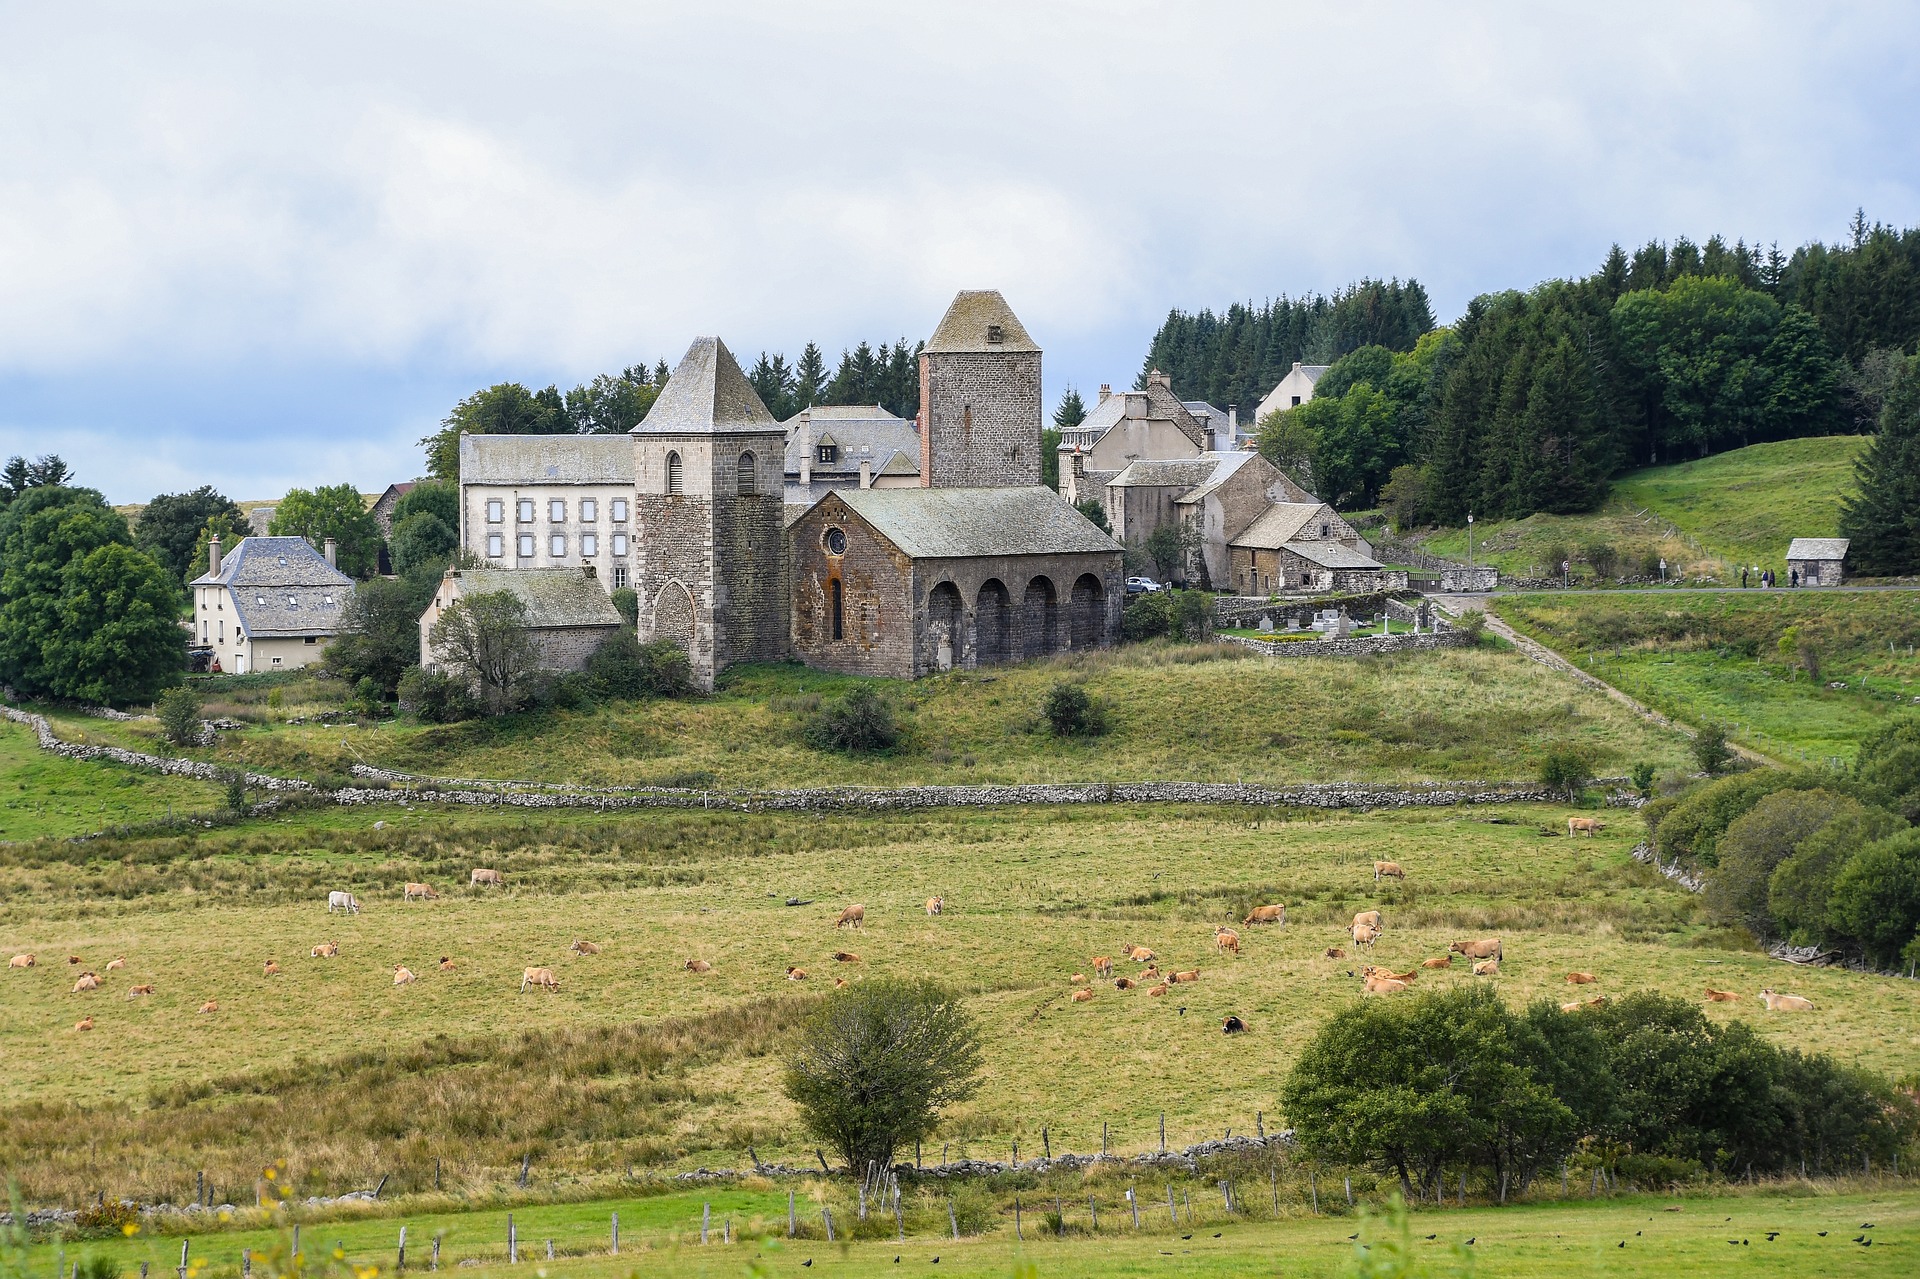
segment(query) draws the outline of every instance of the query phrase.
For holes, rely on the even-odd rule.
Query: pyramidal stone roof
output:
[[[957,294],[923,350],[932,353],[1039,352],[1038,348],[998,290],[963,290]],[[991,341],[991,330],[997,330],[999,341]]]
[[[723,342],[716,336],[697,337],[671,375],[666,386],[632,434],[674,434],[751,431],[782,432]]]

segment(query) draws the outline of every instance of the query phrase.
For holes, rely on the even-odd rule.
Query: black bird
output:
[[[1862,1247],[1871,1247],[1873,1242],[1870,1238],[1862,1241]]]
[[[1726,1241],[1730,1246],[1738,1246],[1740,1241],[1730,1239]]]
[[[1349,1241],[1357,1239],[1357,1231],[1356,1233],[1347,1237]]]
[[[1766,1237],[1769,1242],[1771,1242],[1775,1240],[1781,1232],[1775,1231],[1767,1233]]]
[[[1165,1255],[1169,1256],[1174,1255],[1171,1251],[1165,1250],[1159,1250],[1160,1255]]]
[[[1829,1232],[1824,1230],[1817,1233],[1818,1237],[1822,1238],[1827,1237]]]
[[[1437,1238],[1437,1234],[1430,1234],[1424,1237],[1428,1242]]]
[[[1636,1237],[1641,1237],[1644,1232],[1636,1230]]]
[[[1467,1245],[1472,1245],[1476,1243],[1478,1237],[1471,1237],[1465,1241]]]
[[[1623,1249],[1626,1246],[1624,1240],[1621,1240],[1616,1246]]]
[[[1874,1223],[1863,1223],[1861,1228],[1863,1231],[1875,1228]]]
[[[934,1256],[931,1260],[931,1264],[939,1264],[940,1260],[939,1256]]]
[[[1187,1234],[1180,1237],[1183,1241],[1187,1240],[1191,1240],[1193,1234]]]
[[[1860,1243],[1864,1241],[1865,1237],[1864,1235],[1855,1237],[1850,1241]]]
[[[897,1254],[893,1260],[894,1264],[899,1264],[900,1258]]]
[[[812,1264],[812,1259],[810,1258],[803,1261],[803,1267],[810,1267]]]
[[[1216,1239],[1222,1237],[1220,1233],[1216,1232],[1212,1237]]]
[[[1184,1016],[1187,1010],[1187,1006],[1181,1006],[1178,1010],[1179,1015]]]

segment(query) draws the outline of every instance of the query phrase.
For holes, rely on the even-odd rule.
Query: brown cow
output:
[[[1565,1013],[1572,1013],[1588,1007],[1595,1007],[1603,1005],[1606,1001],[1606,996],[1600,996],[1593,999],[1584,1001],[1573,1001],[1560,1004],[1561,1011]]]
[[[1242,921],[1243,926],[1247,925],[1275,923],[1285,926],[1285,904],[1267,904],[1253,907]]]
[[[1161,974],[1156,963],[1151,964],[1137,975],[1136,980],[1143,982],[1154,980],[1159,978]]]
[[[1096,975],[1104,978],[1113,976],[1113,962],[1111,958],[1106,956],[1097,956],[1092,958],[1091,964]]]
[[[1475,960],[1503,958],[1503,948],[1499,938],[1492,938],[1472,941],[1457,941],[1450,944],[1450,952],[1459,954],[1466,958]]]
[[[1238,933],[1231,929],[1221,927],[1216,929],[1214,940],[1216,951],[1220,953],[1231,951],[1236,954],[1240,953],[1240,939]]]
[[[116,956],[114,959],[108,962],[103,971],[107,972],[111,972],[125,967],[126,963],[124,956]]]
[[[1115,979],[1114,984],[1117,989],[1122,990],[1130,990],[1135,988],[1137,984],[1133,979],[1125,977]]]
[[[413,983],[417,981],[417,975],[404,965],[396,964],[392,984],[396,987]]]
[[[74,1031],[90,1031],[94,1026],[94,1021],[93,1016],[89,1015],[74,1024]]]
[[[863,928],[864,924],[864,905],[857,904],[846,907],[841,913],[835,923],[835,927]]]
[[[328,941],[315,946],[310,950],[310,958],[329,958],[337,956],[340,948],[336,942]]]
[[[218,1004],[216,1000],[210,999],[202,1004],[197,1011],[203,1015],[216,1013],[218,1010]]]
[[[852,952],[842,951],[835,951],[832,956],[835,961],[846,963],[854,963],[861,962],[861,957]]]
[[[1247,1032],[1248,1028],[1243,1019],[1236,1015],[1228,1015],[1223,1021],[1223,1033],[1229,1035]]]
[[[684,966],[685,971],[696,973],[707,973],[713,971],[713,967],[710,962],[699,959],[689,959]]]
[[[1075,990],[1071,996],[1072,1002],[1090,1002],[1094,997],[1094,992],[1090,989]]]
[[[1447,957],[1429,959],[1421,962],[1419,967],[1423,969],[1441,970],[1451,968],[1452,958],[1450,953]]]
[[[1569,838],[1583,832],[1590,837],[1594,837],[1598,831],[1606,828],[1607,823],[1598,819],[1583,817],[1569,817],[1567,822]]]
[[[1769,989],[1764,989],[1759,993],[1769,1011],[1812,1011],[1815,1004],[1803,997],[1779,993]]]
[[[504,886],[504,879],[501,873],[497,869],[485,868],[475,868],[471,871],[470,880],[470,886],[479,886],[483,885]]]
[[[81,975],[72,988],[73,994],[98,989],[102,983],[98,976],[90,971]]]
[[[437,966],[439,970],[444,973],[454,971],[456,966],[449,956],[442,956],[439,960]]]
[[[1380,931],[1377,927],[1359,923],[1352,925],[1351,932],[1352,940],[1356,947],[1363,946],[1370,948],[1376,943],[1380,935]]]
[[[7,966],[11,969],[25,969],[35,967],[37,962],[36,955],[29,953],[21,953],[11,957]]]
[[[1419,973],[1418,969],[1412,970],[1402,973],[1396,973],[1385,967],[1369,965],[1363,969],[1363,977],[1376,977],[1405,982],[1410,984],[1418,978]]]
[[[569,948],[571,952],[577,955],[596,955],[601,953],[601,948],[598,944],[588,941],[576,939]]]
[[[1176,972],[1170,975],[1170,982],[1177,984],[1197,982],[1200,977],[1200,970],[1195,969]]]
[[[1170,983],[1164,981],[1148,989],[1147,993],[1149,996],[1156,997],[1165,995],[1170,988]]]
[[[1149,948],[1139,945],[1130,944],[1123,948],[1128,959],[1143,964],[1149,964],[1155,961],[1157,957],[1155,952]]]
[[[553,971],[546,967],[530,967],[524,969],[521,993],[525,993],[530,985],[540,986],[550,993],[556,992],[558,987],[557,979]]]
[[[1592,984],[1597,982],[1597,977],[1590,972],[1574,971],[1566,974],[1565,980],[1568,984],[1577,985]]]
[[[1070,976],[1069,981],[1069,985],[1084,985],[1088,984],[1088,977],[1083,973],[1075,973]]]
[[[789,966],[786,971],[786,979],[790,981],[803,981],[808,979],[808,975],[805,970],[797,967]]]
[[[1741,997],[1738,993],[1720,990],[1708,986],[1704,988],[1707,1002],[1737,1002]]]
[[[1383,919],[1380,911],[1376,909],[1356,913],[1353,918],[1353,924],[1357,925],[1364,924],[1377,930],[1383,929]]]
[[[838,989],[846,987],[848,984],[846,980],[841,978],[836,977],[834,980],[834,988]]]
[[[1374,882],[1378,883],[1381,878],[1394,878],[1404,881],[1407,875],[1399,863],[1391,861],[1380,861],[1376,860],[1373,864],[1374,868]]]
[[[155,988],[153,984],[137,985],[130,988],[127,995],[129,1000],[139,997],[153,995]]]
[[[1330,959],[1338,960],[1346,957],[1346,951],[1339,947],[1328,947],[1324,953],[1324,957]]]
[[[79,956],[70,955],[67,960],[68,966],[76,966],[81,964],[85,961]]]
[[[269,977],[280,973],[281,969],[275,960],[270,958],[264,965],[263,971],[263,975]]]
[[[404,884],[403,897],[405,901],[437,899],[438,895],[428,884],[422,883],[408,882]]]
[[[1406,991],[1410,988],[1408,983],[1385,977],[1370,977],[1364,981],[1363,990],[1366,995],[1389,995]]]
[[[928,898],[924,906],[928,916],[937,916],[943,913],[944,905],[944,899],[941,895]]]
[[[1495,958],[1481,961],[1474,963],[1472,970],[1473,976],[1497,976],[1499,972],[1500,960]]]

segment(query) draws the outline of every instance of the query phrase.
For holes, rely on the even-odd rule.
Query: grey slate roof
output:
[[[958,293],[923,349],[931,353],[968,352],[1036,352],[1040,351],[998,290],[963,290]],[[987,341],[988,325],[999,325],[1002,341],[993,344]]]
[[[1384,567],[1372,558],[1339,542],[1328,540],[1287,542],[1280,548],[1293,553],[1320,567],[1330,569],[1380,569]]]
[[[1096,403],[1081,423],[1065,432],[1071,436],[1087,440],[1088,448],[1125,418],[1127,396],[1147,395],[1149,403],[1148,420],[1168,420],[1199,448],[1207,448],[1208,442],[1205,422],[1196,416],[1165,387],[1152,382],[1145,390],[1115,391]]]
[[[226,587],[235,609],[239,628],[250,638],[338,634],[344,607],[354,591],[353,580],[330,564],[301,537],[249,537],[241,539],[223,558],[220,574],[203,574],[190,585]]]
[[[517,596],[526,607],[529,629],[623,625],[623,620],[606,591],[580,568],[544,568],[508,570],[486,569],[456,570],[461,596],[509,591]]]
[[[1128,464],[1109,482],[1109,486],[1130,487],[1179,487],[1185,490],[1204,483],[1219,468],[1219,454],[1189,459],[1163,460],[1137,460]]]
[[[822,501],[841,501],[901,550],[913,558],[946,558],[1121,551],[1120,546],[1057,493],[1045,486],[999,488],[937,488],[861,489],[836,491]]]
[[[467,484],[632,484],[634,480],[634,445],[626,435],[463,435],[460,439],[460,482]]]
[[[783,470],[791,477],[801,472],[802,453],[806,451],[806,426],[810,421],[813,445],[831,442],[839,449],[835,462],[812,461],[809,472],[816,477],[857,475],[861,461],[870,462],[876,475],[898,453],[917,459],[920,449],[920,437],[912,421],[892,414],[877,406],[814,406],[780,424],[787,433]],[[918,462],[913,463],[912,473],[918,474]]]
[[[1790,544],[1786,556],[1790,560],[1844,560],[1851,540],[1843,538],[1794,538]]]
[[[1260,549],[1276,549],[1288,543],[1321,512],[1329,509],[1323,504],[1295,503],[1275,503],[1238,535],[1231,539],[1231,545]]]
[[[725,345],[717,336],[696,337],[643,421],[633,429],[633,434],[737,432],[780,429]]]
[[[1180,504],[1187,504],[1203,500],[1240,469],[1259,455],[1251,451],[1216,452],[1209,455],[1217,461],[1211,473],[1190,490],[1174,500]]]

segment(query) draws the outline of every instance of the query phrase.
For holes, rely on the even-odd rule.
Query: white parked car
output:
[[[1154,593],[1167,589],[1149,577],[1138,576],[1126,578],[1125,588],[1126,594]]]

